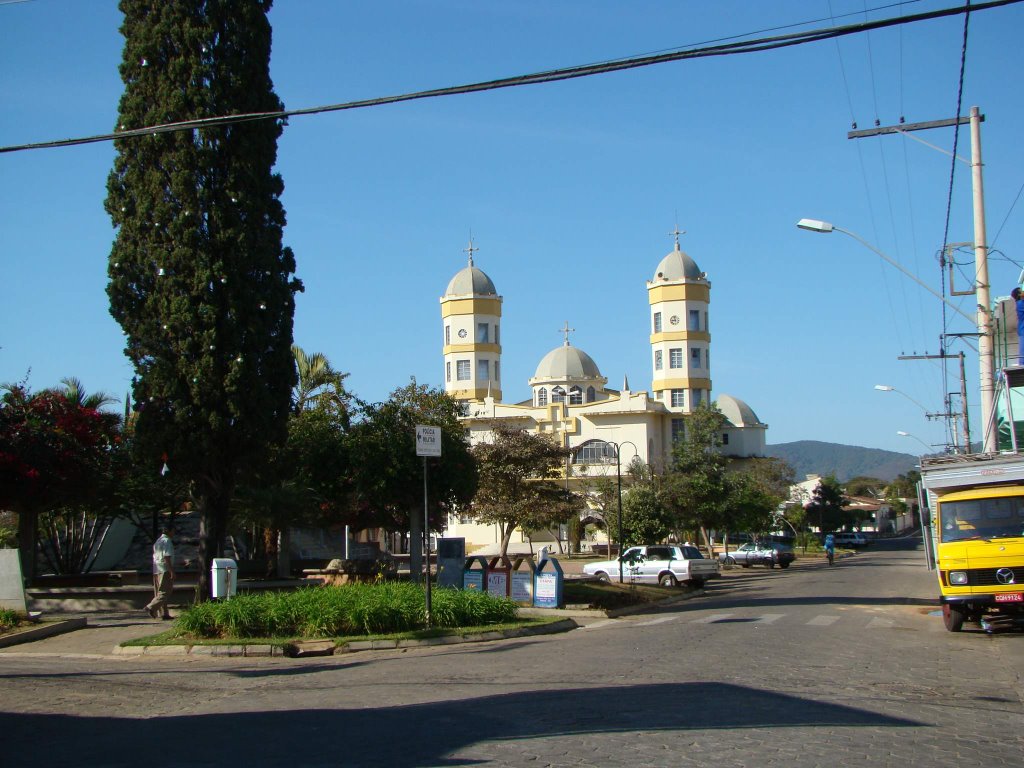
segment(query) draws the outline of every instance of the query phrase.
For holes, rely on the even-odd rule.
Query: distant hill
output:
[[[766,446],[767,455],[785,460],[794,468],[797,481],[802,480],[809,474],[827,475],[834,474],[839,482],[844,482],[856,476],[867,476],[889,481],[916,468],[918,456],[876,449],[815,441],[797,441],[788,443]]]

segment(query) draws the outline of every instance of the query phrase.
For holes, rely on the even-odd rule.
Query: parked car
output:
[[[863,534],[857,533],[852,533],[841,532],[833,534],[835,546],[847,547],[856,549],[866,547],[868,543],[867,539]]]
[[[723,552],[719,554],[719,561],[724,564],[729,565],[739,564],[743,567],[750,567],[754,565],[765,565],[773,569],[777,564],[782,568],[788,568],[795,558],[792,548],[787,545],[772,541],[756,543],[752,542],[744,544],[729,553]]]
[[[703,586],[706,579],[718,575],[718,563],[703,556],[697,547],[684,545],[645,545],[628,548],[621,557],[624,577],[633,582],[675,586],[681,583],[696,587]],[[604,581],[617,580],[620,566],[620,559],[614,559],[584,565],[583,574],[596,576]]]

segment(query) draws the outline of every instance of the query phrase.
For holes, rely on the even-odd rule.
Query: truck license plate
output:
[[[995,594],[995,602],[1024,602],[1024,593],[1004,593],[1000,594]]]

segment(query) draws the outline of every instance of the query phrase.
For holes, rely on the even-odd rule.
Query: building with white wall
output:
[[[571,343],[568,323],[563,343],[542,355],[533,377],[528,380],[529,397],[513,404],[502,401],[500,326],[502,301],[492,280],[474,264],[472,242],[468,265],[454,276],[440,300],[444,339],[443,349],[445,392],[466,403],[464,422],[471,444],[487,441],[496,425],[505,425],[547,435],[573,451],[566,485],[578,490],[594,475],[616,475],[616,444],[624,471],[635,456],[659,472],[670,459],[674,439],[683,432],[687,415],[702,403],[712,401],[710,312],[711,283],[690,256],[680,250],[677,231],[674,249],[657,264],[652,279],[646,283],[650,322],[651,391],[633,391],[625,378],[621,389],[610,389],[596,361]],[[740,458],[765,456],[767,426],[743,400],[723,394],[714,399],[727,420],[722,436],[723,452]],[[481,525],[453,516],[444,535],[466,537],[467,550],[499,542],[498,527]],[[541,531],[533,541],[549,539]]]

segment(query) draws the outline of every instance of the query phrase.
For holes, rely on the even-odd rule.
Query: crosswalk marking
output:
[[[839,620],[840,616],[828,615],[819,615],[808,621],[806,625],[815,626],[829,626]]]
[[[785,617],[785,614],[764,614],[750,623],[765,624],[772,624]]]
[[[708,624],[726,620],[726,619],[730,618],[735,614],[729,613],[723,614],[714,614],[695,620],[690,623],[699,624]]]
[[[604,620],[598,621],[592,624],[588,624],[580,628],[586,630],[591,629],[595,629],[605,627],[612,625],[619,624],[618,620],[609,618]]]
[[[875,617],[867,624],[867,628],[886,628],[894,626],[894,621],[888,619],[877,617]]]

